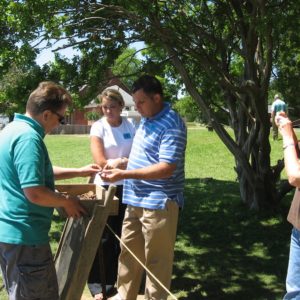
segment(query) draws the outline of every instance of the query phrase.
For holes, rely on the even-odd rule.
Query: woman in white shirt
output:
[[[121,116],[121,112],[124,106],[124,101],[122,96],[116,89],[105,89],[99,97],[103,117],[97,121],[92,125],[90,133],[91,149],[92,155],[95,163],[99,165],[103,168],[117,168],[126,169],[129,155],[131,149],[133,138],[135,134],[135,128],[133,124],[124,117]],[[104,271],[106,282],[106,296],[112,296],[116,291],[114,287],[117,278],[118,258],[120,251],[119,242],[106,227],[102,237],[101,244],[103,253]],[[119,199],[119,216],[109,216],[107,223],[120,238],[122,224],[126,205],[122,204],[123,181],[119,181],[114,183],[117,187],[116,195]],[[90,273],[88,281],[89,288],[94,298],[98,300],[103,298],[100,276],[100,262],[97,254]],[[102,180],[99,174],[94,178],[94,183],[108,188],[109,183]]]

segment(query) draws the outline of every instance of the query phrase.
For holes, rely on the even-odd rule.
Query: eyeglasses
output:
[[[64,116],[60,114],[55,111],[52,111],[52,113],[54,113],[58,118],[59,123],[62,125],[66,124],[65,123],[65,117]]]

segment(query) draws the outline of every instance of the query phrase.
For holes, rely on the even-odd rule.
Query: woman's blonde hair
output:
[[[115,101],[123,108],[125,105],[124,99],[123,98],[121,94],[118,90],[112,89],[106,89],[98,96],[99,102],[100,100],[100,105],[102,105],[103,98],[106,98],[110,100]]]

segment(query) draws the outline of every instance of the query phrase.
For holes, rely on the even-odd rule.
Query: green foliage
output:
[[[7,73],[3,77],[0,81],[0,103],[1,111],[8,116],[12,116],[14,112],[24,113],[27,100],[29,95],[31,91],[37,87],[39,82],[46,78],[46,74],[43,69],[38,66],[34,64],[33,65],[26,67],[21,68],[16,65],[12,65]]]
[[[191,122],[196,121],[201,122],[201,112],[197,104],[193,100],[190,96],[186,96],[186,97],[181,98],[174,103],[173,107],[181,116],[185,118],[187,122]]]
[[[3,0],[0,4],[0,25],[1,31],[0,50],[0,78],[10,69],[12,65],[16,65],[19,67],[25,67],[33,64],[36,54],[39,51],[30,45],[30,40],[34,39],[37,36],[30,29],[38,24],[38,21],[34,20],[32,14],[24,7],[28,6],[15,1]]]
[[[299,28],[300,24],[299,18],[298,16],[300,11],[298,7],[294,7],[290,6],[288,12],[290,15],[289,21],[282,21],[282,30],[277,37],[280,39],[280,46],[279,50],[276,54],[274,76],[272,82],[272,89],[277,93],[281,93],[282,97],[292,110],[290,112],[291,117],[298,119],[300,114],[300,107],[298,85],[300,78],[300,33],[294,28]]]
[[[158,77],[164,88],[164,96],[165,100],[174,103],[178,100],[178,95],[181,90],[183,90],[183,85],[182,81],[178,75],[178,74],[168,59],[166,59],[166,53],[163,48],[158,47],[152,42],[145,46],[146,48],[141,51],[143,59],[143,72]]]
[[[90,112],[86,112],[85,115],[85,116],[87,120],[91,120],[95,121],[99,119],[101,116],[102,115],[98,112],[94,111],[88,111]]]
[[[136,50],[131,48],[127,48],[120,54],[114,62],[112,67],[111,69],[114,75],[120,78],[125,85],[130,89],[131,89],[133,83],[138,77],[141,70],[142,62],[140,59],[136,58]]]

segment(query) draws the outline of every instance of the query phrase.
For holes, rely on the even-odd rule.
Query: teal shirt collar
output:
[[[45,136],[45,131],[43,127],[35,120],[27,116],[17,113],[15,113],[14,116],[14,121],[24,122],[28,124],[35,130],[39,133],[42,138],[46,137]]]

